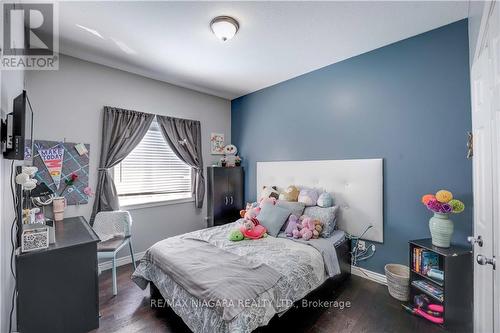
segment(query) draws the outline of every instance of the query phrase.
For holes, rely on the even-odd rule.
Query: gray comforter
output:
[[[282,276],[279,272],[265,264],[252,261],[246,257],[237,255],[223,250],[204,241],[197,239],[183,238],[181,246],[173,246],[168,242],[160,242],[154,245],[151,251],[146,254],[148,260],[154,263],[170,276],[190,294],[208,306],[212,306],[219,311],[225,321],[229,321],[242,311],[245,305],[262,293],[273,287]]]
[[[291,307],[294,302],[302,298],[325,281],[330,276],[340,273],[334,245],[338,237],[329,238],[331,246],[325,246],[323,250],[319,251],[311,244],[303,244],[289,239],[269,237],[258,240],[248,240],[237,242],[232,242],[227,239],[229,231],[238,226],[238,222],[226,225],[197,231],[163,240],[149,249],[134,273],[132,278],[140,287],[145,288],[151,280],[158,288],[170,306],[194,332],[250,332],[260,326],[265,326],[274,315],[283,313]],[[169,273],[169,269],[164,267],[155,258],[162,257],[161,253],[171,248],[183,248],[190,240],[200,240],[231,255],[242,257],[253,265],[266,265],[279,273],[280,277],[272,287],[259,293],[252,301],[237,309],[237,315],[230,319],[231,315],[224,317],[220,308],[206,304],[200,305],[200,299],[184,287]],[[330,265],[324,260],[336,260]],[[214,259],[207,256],[206,261]]]

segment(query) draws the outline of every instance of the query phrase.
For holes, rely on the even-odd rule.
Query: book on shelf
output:
[[[426,292],[430,295],[433,296],[441,301],[443,301],[444,297],[444,294],[443,289],[436,286],[424,280],[414,280],[413,282],[412,280],[412,285]]]
[[[421,270],[420,272],[425,275],[427,275],[428,271],[432,269],[439,269],[439,255],[436,253],[429,251],[423,251],[421,257],[422,265]]]
[[[427,275],[428,271],[432,269],[439,269],[439,255],[433,251],[425,250],[423,248],[413,247],[412,269],[420,274]]]

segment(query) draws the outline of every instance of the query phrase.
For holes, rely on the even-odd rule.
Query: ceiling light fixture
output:
[[[215,36],[224,42],[233,38],[237,32],[239,28],[239,24],[234,18],[227,16],[218,16],[213,19],[210,24],[211,29]]]

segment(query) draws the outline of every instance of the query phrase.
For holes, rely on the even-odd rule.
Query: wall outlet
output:
[[[360,251],[362,251],[366,250],[366,245],[365,241],[361,240],[359,240],[357,244],[359,252]]]

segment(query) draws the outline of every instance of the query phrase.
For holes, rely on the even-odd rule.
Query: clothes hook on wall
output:
[[[467,153],[466,158],[468,159],[472,159],[473,155],[473,135],[471,131],[467,132],[467,143],[466,145],[467,149]]]

